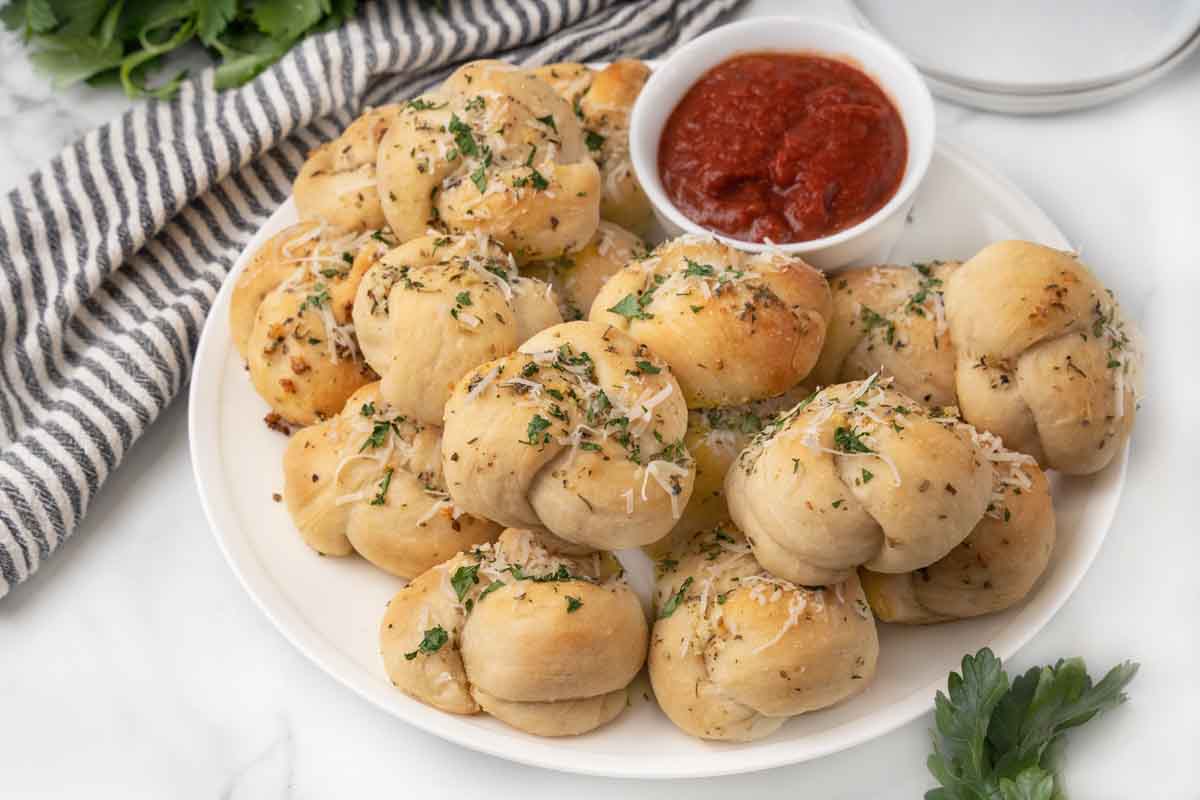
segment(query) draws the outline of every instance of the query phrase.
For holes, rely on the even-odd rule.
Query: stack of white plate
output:
[[[1008,0],[999,3],[986,0],[848,0],[860,23],[892,42],[908,56],[924,74],[933,92],[946,100],[991,111],[1032,114],[1066,111],[1102,104],[1137,91],[1173,70],[1200,45],[1200,0],[1053,0]]]

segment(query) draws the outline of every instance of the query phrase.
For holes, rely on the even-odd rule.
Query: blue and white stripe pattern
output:
[[[186,383],[203,320],[225,275],[251,236],[285,198],[308,149],[336,135],[364,107],[413,96],[443,78],[459,62],[488,55],[528,64],[609,59],[617,55],[653,57],[710,27],[740,0],[447,0],[441,12],[421,0],[363,2],[360,16],[341,29],[309,38],[249,85],[219,94],[211,89],[211,71],[187,85],[171,102],[150,101],[81,139],[0,201],[0,596],[33,574],[75,529],[97,491],[125,454]]]

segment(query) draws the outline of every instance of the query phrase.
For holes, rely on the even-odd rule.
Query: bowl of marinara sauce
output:
[[[775,249],[800,256],[818,268],[833,269],[850,264],[884,261],[901,232],[916,190],[929,165],[935,143],[932,96],[915,68],[898,51],[869,33],[821,21],[787,17],[754,19],[724,26],[694,40],[660,64],[638,98],[631,120],[630,159],[666,233],[712,235],[744,250]]]

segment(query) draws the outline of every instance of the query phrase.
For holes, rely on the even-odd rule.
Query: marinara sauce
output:
[[[745,241],[787,243],[816,239],[855,225],[885,205],[899,187],[907,161],[907,139],[901,115],[881,88],[864,73],[844,62],[807,53],[763,52],[736,56],[711,69],[690,89],[669,117],[659,144],[659,170],[668,195],[684,215],[710,229]]]

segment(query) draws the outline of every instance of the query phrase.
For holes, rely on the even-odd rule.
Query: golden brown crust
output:
[[[650,74],[648,66],[641,61],[626,59],[616,61],[596,72],[584,65],[571,63],[552,64],[533,71],[536,75],[549,83],[574,109],[584,128],[585,144],[600,169],[603,191],[600,216],[641,235],[648,233],[653,221],[653,210],[633,171],[629,153],[629,118],[634,104]]]
[[[745,450],[726,478],[726,493],[732,517],[750,538],[757,559],[774,574],[805,585],[824,585],[846,579],[861,563],[879,572],[910,572],[942,558],[968,535],[985,513],[993,483],[993,468],[967,432],[938,422],[909,398],[885,388],[876,380],[831,386],[774,423]]]
[[[955,405],[955,352],[945,318],[943,292],[945,281],[958,266],[956,262],[932,262],[905,266],[877,266],[847,269],[832,276],[833,312],[822,353],[810,379],[821,386],[866,378],[874,373],[894,378],[894,389],[928,406]]]
[[[689,411],[688,429],[683,440],[696,465],[696,478],[692,494],[682,515],[667,536],[642,548],[653,558],[662,558],[695,533],[712,528],[730,517],[724,490],[725,477],[740,453],[763,428],[778,414],[787,411],[813,393],[809,387],[801,384],[783,395],[743,406]]]
[[[1140,358],[1134,332],[1123,319],[1114,298],[1074,255],[1027,242],[1007,241],[985,247],[947,280],[945,295],[948,324],[957,348],[956,387],[960,409],[967,420],[1002,437],[1007,446],[1032,455],[1044,466],[1075,474],[1089,474],[1105,467],[1128,438],[1135,416]]]
[[[604,285],[591,308],[590,319],[622,330],[656,350],[673,366],[690,408],[731,406],[776,396],[794,387],[813,369],[823,343],[827,321],[831,314],[831,297],[824,275],[798,259],[770,253],[751,255],[734,249],[707,237],[684,236],[663,244],[647,258],[630,263]]]
[[[670,368],[649,349],[613,328],[578,320],[548,328],[524,343],[517,353],[475,368],[459,382],[446,406],[443,463],[450,491],[458,506],[504,524],[544,530],[575,544],[607,550],[643,545],[665,535],[688,501],[695,471],[682,441],[686,425],[686,408]]]
[[[873,677],[879,652],[874,620],[854,574],[843,583],[821,589],[808,589],[771,576],[756,562],[741,532],[727,524],[696,535],[659,563],[656,603],[659,618],[652,632],[649,665],[650,678],[659,704],[674,723],[689,734],[708,739],[751,741],[770,734],[790,717],[836,704],[862,691]]]
[[[627,687],[644,664],[649,633],[639,601],[621,577],[615,559],[598,555],[576,558],[549,551],[533,533],[509,529],[495,543],[458,556],[422,574],[392,600],[381,626],[381,649],[388,675],[397,687],[424,702],[449,712],[469,714],[485,710],[508,724],[539,736],[580,735],[611,720],[625,707]]]
[[[601,180],[599,170],[586,151],[582,129],[569,104],[530,72],[497,61],[476,61],[459,68],[440,88],[406,104],[380,145],[378,167],[379,189],[384,215],[403,242],[421,235],[431,227],[453,233],[477,233],[494,237],[521,262],[558,257],[582,249],[595,233],[599,218]]]
[[[344,233],[381,229],[386,224],[380,204],[376,178],[376,164],[381,141],[402,107],[397,104],[367,110],[337,138],[320,146],[310,153],[294,183],[293,196],[300,219],[324,222],[333,232]]]
[[[322,554],[342,556],[356,551],[380,569],[409,579],[465,549],[496,539],[501,529],[490,522],[461,512],[449,501],[441,471],[441,429],[423,426],[396,413],[381,398],[377,381],[356,391],[338,416],[295,433],[284,455],[285,498],[294,523],[305,542]]]
[[[365,360],[382,376],[381,395],[403,413],[429,425],[439,425],[453,385],[473,367],[514,351],[520,342],[539,330],[561,321],[552,287],[539,280],[519,276],[508,254],[488,238],[471,236],[424,236],[409,241],[385,255],[360,281],[352,314]]]
[[[647,252],[647,246],[639,237],[613,223],[601,220],[596,234],[585,248],[574,254],[547,261],[535,262],[522,267],[521,274],[549,282],[558,296],[563,321],[584,319],[605,282],[633,259]]]
[[[942,559],[916,572],[886,575],[862,569],[861,576],[866,595],[877,617],[886,622],[921,624],[977,616],[1006,609],[1025,599],[1047,567],[1055,545],[1056,527],[1049,482],[1035,463],[997,463],[997,478],[988,512],[965,540]]]

